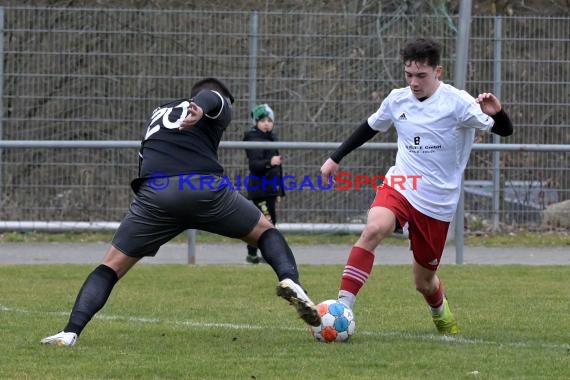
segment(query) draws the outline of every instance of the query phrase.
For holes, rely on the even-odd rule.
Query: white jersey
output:
[[[494,120],[483,112],[473,97],[466,92],[441,82],[437,90],[426,100],[420,101],[413,95],[410,87],[395,89],[384,100],[377,111],[368,118],[368,123],[374,130],[385,132],[394,124],[398,137],[398,148],[395,165],[390,168],[386,175],[387,184],[399,191],[418,211],[435,219],[445,221],[451,221],[455,213],[460,194],[461,179],[472,148],[476,129],[487,131],[494,125]],[[408,179],[401,185],[397,185],[403,178]]]

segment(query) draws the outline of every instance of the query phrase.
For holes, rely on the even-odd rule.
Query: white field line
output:
[[[498,342],[479,339],[471,339],[460,336],[446,336],[430,334],[414,334],[403,332],[395,332],[361,331],[357,330],[357,334],[362,335],[385,338],[439,342],[447,342],[456,344],[471,345],[480,345],[497,346],[521,348],[528,348],[561,349],[570,350],[570,344],[562,344],[518,342]],[[113,321],[124,321],[143,324],[161,324],[183,326],[195,328],[203,328],[208,329],[212,328],[221,329],[248,330],[260,330],[269,328],[269,326],[246,324],[218,323],[199,322],[188,320],[169,320],[156,318],[134,317],[114,315],[97,314],[94,319]],[[21,309],[7,307],[0,304],[0,312],[23,314],[42,314],[63,316],[68,317],[70,312],[50,312],[32,311]],[[272,330],[291,331],[307,331],[307,328],[300,328],[271,326]]]

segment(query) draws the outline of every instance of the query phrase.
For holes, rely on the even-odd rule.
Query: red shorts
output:
[[[398,223],[403,227],[408,223],[409,238],[415,261],[423,267],[435,271],[439,266],[445,244],[450,223],[438,220],[430,217],[420,212],[413,207],[404,196],[394,189],[389,186],[377,191],[377,193],[371,207],[384,207],[390,209],[395,215]]]

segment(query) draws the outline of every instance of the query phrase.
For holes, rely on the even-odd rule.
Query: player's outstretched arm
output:
[[[180,130],[187,129],[191,127],[197,123],[203,116],[204,113],[201,107],[200,107],[193,102],[191,102],[189,106],[188,113],[186,117],[182,122],[181,126],[179,128]]]
[[[330,157],[335,162],[339,164],[343,157],[347,155],[355,149],[359,147],[366,142],[376,135],[378,132],[370,127],[367,121],[364,121],[360,126],[356,128],[353,132]]]
[[[347,155],[355,149],[359,147],[376,135],[379,131],[374,130],[369,126],[367,120],[354,130],[354,131],[341,145],[321,167],[321,175],[323,179],[324,186],[328,186],[330,176],[334,176],[338,170],[339,164],[343,157]]]
[[[205,115],[210,118],[214,119],[219,116],[224,105],[224,101],[221,95],[214,91],[210,90],[203,90],[193,97],[188,110],[188,116],[183,120],[179,130],[188,129],[194,125]]]
[[[490,93],[482,93],[477,97],[476,102],[480,104],[482,111],[493,118],[495,122],[494,126],[491,128],[491,132],[504,137],[512,135],[513,131],[513,125],[507,113],[503,110],[500,102],[494,94]]]
[[[322,166],[320,170],[323,183],[325,187],[329,185],[329,178],[333,177],[337,173],[340,166],[339,164],[334,161],[332,160],[334,159],[328,158]]]
[[[498,113],[502,109],[502,105],[498,99],[494,94],[490,93],[480,93],[476,99],[476,102],[480,104],[481,109],[486,115],[492,116]]]

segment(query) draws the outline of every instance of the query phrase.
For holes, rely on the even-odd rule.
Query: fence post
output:
[[[250,20],[249,41],[249,89],[248,110],[251,111],[255,107],[256,101],[257,64],[258,32],[258,16],[257,11],[252,11]]]
[[[188,231],[187,229],[188,245],[187,251],[188,255],[188,264],[195,264],[196,262],[196,239],[197,231],[194,229],[189,229]]]
[[[458,30],[458,34],[456,40],[456,56],[454,78],[454,86],[460,89],[465,89],[468,56],[469,48],[469,41],[471,18],[471,0],[465,0],[460,2],[460,16]],[[460,188],[460,195],[455,216],[455,227],[454,236],[456,255],[456,264],[463,264],[464,236],[464,195],[463,176],[462,176]]]
[[[0,7],[0,141],[3,140],[3,123],[4,119],[3,98],[4,66],[4,7]],[[3,151],[0,147],[0,204],[4,193],[3,188],[3,162],[2,158],[3,154]]]
[[[497,150],[492,152],[493,174],[492,212],[492,226],[493,232],[497,232],[499,229],[500,219],[499,215],[500,205],[500,190],[501,184],[500,161],[500,151]],[[502,37],[502,19],[500,15],[494,18],[494,62],[493,66],[494,86],[494,93],[500,100],[501,96],[501,57],[502,53],[501,49]],[[500,144],[500,136],[493,134],[492,136],[494,144]]]

